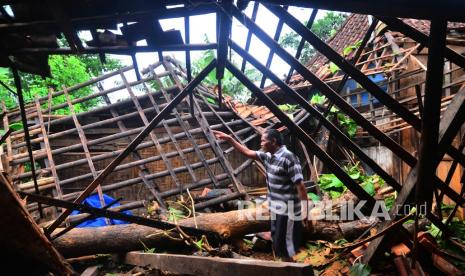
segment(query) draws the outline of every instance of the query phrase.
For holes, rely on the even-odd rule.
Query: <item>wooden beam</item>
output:
[[[159,9],[153,9],[149,10],[143,9],[129,12],[121,13],[103,14],[95,16],[81,17],[71,17],[70,20],[71,24],[77,29],[82,30],[88,30],[90,25],[99,25],[114,24],[116,20],[120,23],[125,22],[131,22],[145,20],[149,17],[155,17],[161,19],[169,19],[183,17],[187,15],[191,16],[207,14],[216,12],[216,3],[203,3],[203,4],[194,8],[188,6],[165,9],[161,13]],[[16,22],[0,24],[0,30],[25,30],[23,29],[42,27],[48,29],[54,28],[58,29],[60,28],[55,21],[51,20],[31,21],[26,21],[20,22],[16,20]],[[7,5],[7,2],[2,4]],[[16,4],[16,2],[11,4]]]
[[[59,170],[67,169],[87,163],[85,159],[81,159],[65,163],[63,163],[56,166],[56,169]],[[123,149],[101,154],[96,156],[92,156],[92,161],[99,161],[115,157],[123,151]],[[153,146],[154,146],[153,142],[148,141],[142,143],[137,146],[135,150],[139,150]],[[27,172],[17,176],[13,176],[13,180],[16,180],[31,177],[31,172]],[[189,129],[189,134],[193,135],[201,133],[202,131],[199,127],[194,129]],[[147,162],[144,161],[140,161],[141,162],[145,163],[158,160],[152,158],[161,158],[161,156],[151,156],[153,157],[146,158]],[[178,133],[174,135],[177,139],[181,139],[188,136],[186,133]],[[234,120],[234,121],[226,123],[231,126],[238,125],[243,122],[240,120]],[[171,140],[167,137],[159,139],[160,144],[168,143]],[[223,126],[219,124],[210,126],[213,130]],[[240,133],[244,133],[250,130],[250,128],[245,128],[237,132]],[[121,166],[121,169],[127,165],[133,163],[131,162],[121,165],[117,166],[117,168]],[[175,153],[168,153],[167,156],[170,157],[177,155],[176,151]],[[77,144],[77,145],[71,147],[74,149],[79,149],[81,145]],[[140,127],[137,132],[135,130],[133,134],[137,134],[141,129]],[[120,137],[121,138],[129,138],[129,135]],[[53,154],[56,150],[52,150]],[[63,151],[59,152],[63,154]],[[138,161],[134,161],[135,162],[140,162]],[[108,141],[112,141],[112,139]]]
[[[188,121],[183,121],[176,107],[174,111],[175,116],[178,123],[182,128],[185,132],[193,147],[200,160],[203,164],[209,177],[211,178],[215,188],[220,184],[216,180],[215,175],[211,168],[206,162],[206,158],[204,154],[198,146],[194,138],[188,130],[191,129]],[[174,72],[174,68],[172,68],[171,64],[165,61],[163,64],[168,72],[170,72],[171,79],[181,91],[183,87],[182,84],[177,76]],[[167,100],[171,100],[171,96],[167,93],[160,80],[156,76],[156,80],[161,88],[162,93]],[[194,111],[194,96],[192,92],[190,95],[189,102],[190,108],[192,114]],[[153,74],[156,73],[152,70]],[[210,146],[211,148],[211,144],[209,142]],[[192,117],[195,118],[195,115]]]
[[[166,205],[162,199],[159,195],[160,190],[158,185],[153,181],[149,181],[146,176],[150,173],[147,166],[143,162],[143,164],[137,164],[139,171],[138,173],[141,178],[144,184],[149,190],[157,201],[162,209],[167,209]],[[143,159],[136,149],[135,151],[132,152],[132,156],[136,162]],[[128,130],[122,120],[117,122],[118,128],[123,132]],[[104,95],[103,98],[107,105],[112,106],[111,101],[108,95]],[[110,108],[110,111],[113,117],[113,118],[117,118],[119,115],[117,111],[113,108]],[[128,144],[131,140],[130,137],[127,137]],[[114,169],[117,170],[118,166]]]
[[[301,39],[297,48],[295,56],[295,59],[299,60],[306,42],[304,38],[301,38]],[[312,9],[312,12],[308,21],[307,22],[306,27],[307,29],[311,29],[315,19],[318,12],[318,9]],[[290,80],[292,76],[294,70],[292,66],[289,70],[289,71],[286,78],[285,83],[289,83]],[[249,50],[247,49],[246,49],[247,51]]]
[[[344,171],[328,153],[321,149],[310,136],[306,133],[298,126],[284,113],[277,106],[263,91],[254,84],[239,70],[232,64],[228,62],[226,66],[228,70],[246,86],[256,97],[260,99],[275,116],[298,138],[308,146],[310,151],[314,153],[319,159],[323,161],[334,174],[360,199],[367,201],[367,208],[373,207],[376,201]]]
[[[317,50],[340,68],[375,97],[383,104],[401,117],[407,122],[413,126],[416,130],[420,130],[421,123],[420,119],[413,114],[405,107],[401,105],[370,79],[349,62],[344,59],[340,54],[335,51],[301,23],[281,7],[264,4],[266,5],[264,6],[281,19],[295,31],[304,38]]]
[[[436,149],[434,157],[430,162],[432,162],[434,167],[436,167],[442,159],[446,151],[446,145],[450,145],[465,119],[465,88],[458,92],[447,109],[442,118],[440,123],[439,132],[438,146]],[[402,190],[398,195],[392,209],[390,211],[390,215],[391,219],[395,218],[398,214],[402,212],[402,207],[405,203],[410,202],[413,195],[414,188],[417,181],[419,167],[418,163],[412,168],[403,184]],[[378,246],[383,242],[384,238],[381,237],[371,242],[363,258],[363,262],[367,263],[378,251]],[[385,228],[387,224],[383,222],[377,227],[380,231]],[[457,200],[455,201],[462,205],[465,201],[461,195]],[[440,226],[441,220],[437,221],[432,221],[436,226]],[[430,212],[428,217],[431,221],[433,217]],[[438,183],[437,179],[435,182]]]
[[[355,13],[364,14],[381,15],[393,17],[413,18],[422,19],[440,18],[454,21],[465,22],[461,11],[465,9],[465,2],[449,0],[440,2],[434,1],[411,0],[407,3],[402,0],[381,0],[374,3],[361,0],[334,0],[330,1],[320,0],[311,1],[301,0],[293,0],[291,5],[295,6],[309,8],[315,8],[323,10],[328,10]],[[275,5],[288,5],[290,1],[280,0],[259,0],[258,2],[268,3]],[[403,7],[398,9],[393,9],[393,7]]]
[[[215,154],[219,159],[221,165],[223,169],[229,176],[237,192],[242,193],[246,193],[244,186],[240,182],[233,173],[233,169],[228,159],[226,159],[217,140],[214,137],[211,131],[212,129],[205,117],[196,99],[194,97],[194,102],[196,113],[196,118],[199,124],[199,125],[203,132],[204,136],[210,144]],[[227,60],[227,65],[229,62]]]
[[[259,6],[259,2],[255,1],[254,4],[252,13],[251,18],[252,21],[255,22]],[[245,50],[248,51],[249,51],[250,45],[251,44],[252,32],[249,30],[248,30],[246,39]],[[245,72],[246,63],[245,59],[242,60],[241,71],[244,72]]]
[[[353,107],[349,104],[330,87],[320,79],[285,50],[271,38],[258,26],[249,19],[245,14],[241,13],[238,9],[233,7],[232,12],[235,18],[249,29],[269,47],[274,49],[277,55],[279,55],[282,59],[295,68],[296,71],[302,75],[304,79],[309,81],[327,97],[336,104],[336,106],[346,113],[348,115],[375,138],[406,162],[409,166],[413,166],[416,162],[416,158],[414,157],[397,143],[374,126]]]
[[[50,271],[57,275],[75,275],[74,271],[46,237],[24,206],[22,201],[13,189],[11,185],[2,172],[0,175],[0,215],[2,218],[2,224],[0,238],[0,242],[2,245],[2,251],[0,255],[2,259],[4,273],[14,275],[23,274],[50,274],[46,271]],[[20,264],[21,267],[13,265],[13,263]]]
[[[239,275],[244,275],[259,276],[263,275],[276,276],[282,276],[287,275],[291,276],[304,275],[313,275],[313,271],[310,265],[294,263],[284,262],[266,261],[254,259],[217,258],[168,254],[158,254],[135,252],[130,252],[126,254],[124,261],[126,264],[147,267],[176,274],[190,274],[210,276]]]
[[[366,47],[373,33],[379,21],[377,19],[372,22],[364,36],[364,37],[352,60],[353,61],[348,61],[353,64],[357,62],[359,60],[362,53]],[[344,75],[338,86],[335,91],[336,91],[336,93],[340,94],[345,85],[349,78],[349,75],[345,72]],[[334,104],[332,101],[328,106],[324,114],[325,117],[327,117],[332,108]],[[313,137],[317,133],[318,133],[322,124],[321,120],[316,127],[312,135]],[[370,99],[371,98],[372,94],[369,94]],[[369,102],[372,104],[372,101]],[[301,39],[304,40],[304,38]]]
[[[152,142],[154,143],[155,147],[162,158],[164,163],[172,178],[176,186],[180,187],[182,184],[173,170],[173,166],[170,160],[166,156],[164,150],[161,146],[155,133],[151,131],[148,134]],[[139,101],[133,92],[131,86],[129,86],[128,82],[124,74],[125,73],[121,73],[121,77],[125,85],[128,92],[139,115],[139,116],[143,123],[146,128],[150,124],[145,114]],[[160,112],[158,106],[155,106],[156,115]],[[164,126],[167,126],[166,122],[163,119],[161,122]],[[170,139],[173,139],[171,134]],[[150,96],[150,94],[147,95]]]
[[[48,137],[47,133],[43,124],[44,122],[41,110],[41,107],[38,98],[36,98],[36,105],[38,117],[39,124],[41,125],[42,135],[44,139],[44,144],[47,155],[48,163],[49,167],[52,174],[54,185],[59,199],[63,199],[63,195],[59,181],[59,177],[56,169],[54,160],[51,152],[51,148]]]
[[[275,75],[267,68],[260,63],[248,53],[243,50],[240,46],[231,41],[231,48],[235,50],[240,55],[259,70],[262,73],[269,78],[281,89],[288,95],[292,97],[300,106],[325,126],[336,138],[338,142],[342,143],[342,145],[346,147],[356,154],[360,159],[360,160],[368,165],[390,185],[399,192],[402,186],[391,176],[387,173],[358,146],[345,134],[322,114],[312,106],[310,105],[308,101],[287,85],[278,77]]]
[[[441,109],[441,104],[444,63],[444,51],[446,39],[447,21],[441,20],[431,20],[430,35],[427,69],[429,68],[426,74],[425,94],[424,101],[422,123],[420,146],[418,165],[418,174],[415,186],[415,205],[416,209],[415,222],[413,256],[417,259],[418,249],[418,239],[417,235],[418,227],[418,220],[420,213],[420,206],[426,205],[426,212],[432,212],[433,191],[434,187],[432,180],[436,175],[437,163],[433,162],[436,152],[430,149],[436,148],[438,144]]]
[[[228,49],[227,44],[228,38],[231,32],[232,19],[229,15],[229,12],[232,6],[232,0],[224,0],[218,4],[218,12],[217,10],[219,20],[218,41],[217,54],[218,60],[216,72],[216,79],[222,79],[224,75],[224,68],[227,58]]]
[[[195,51],[202,51],[212,49],[216,49],[217,45],[216,43],[208,43],[206,44],[174,44],[170,45],[150,46],[108,46],[94,47],[88,46],[83,48],[80,52],[80,54],[97,54],[101,53],[118,54],[129,55],[135,52],[147,52],[170,51],[184,51],[188,50]],[[58,48],[23,48],[12,50],[6,51],[5,54],[10,55],[22,55],[26,54],[30,55],[39,54],[53,54],[58,55],[75,54],[74,50],[70,48],[66,47]]]
[[[416,29],[406,24],[402,21],[400,19],[387,17],[378,16],[379,20],[383,21],[387,25],[389,29],[393,30],[398,31],[411,38],[417,42],[423,45],[428,45],[429,37],[423,33]],[[465,69],[465,57],[448,47],[445,47],[445,51],[444,56],[452,62]]]
[[[83,204],[79,204],[61,200],[46,197],[38,195],[19,192],[20,196],[27,196],[30,201],[40,202],[47,205],[55,206],[65,208],[68,210],[77,210],[83,213],[88,213],[100,217],[106,217],[106,218],[122,220],[128,222],[165,230],[171,230],[177,227],[175,225],[167,222],[150,219],[143,217],[135,216],[109,210],[93,207]],[[213,232],[197,229],[190,227],[180,226],[181,229],[188,234],[200,237],[206,235],[214,240],[219,241],[219,235]]]
[[[12,70],[18,98],[21,116],[21,119],[23,126],[25,137],[28,154],[30,165],[31,163],[31,170],[34,186],[35,193],[39,195],[39,189],[37,181],[37,176],[35,172],[35,162],[33,154],[32,147],[30,140],[31,140],[29,132],[28,123],[27,121],[23,95],[21,80],[19,73],[17,69],[13,67]],[[39,203],[39,213],[41,218],[45,217],[44,216],[43,211],[41,206]]]
[[[284,23],[284,22],[281,18],[277,17],[279,18],[275,32],[273,39],[278,42],[281,34]],[[274,52],[272,48],[270,48],[270,50],[265,66],[267,67],[265,68],[270,68],[274,54]],[[263,76],[261,80],[260,85],[259,87],[262,89],[264,88],[266,79],[266,76]],[[284,6],[284,10],[288,10],[288,6]]]

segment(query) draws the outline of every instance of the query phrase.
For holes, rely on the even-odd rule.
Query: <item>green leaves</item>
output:
[[[330,62],[329,65],[329,69],[333,75],[334,74],[337,73],[340,69],[337,65],[332,62]]]
[[[211,104],[217,104],[216,100],[210,97],[206,97],[207,102]]]
[[[357,183],[369,194],[372,196],[374,196],[376,192],[375,185],[377,182],[380,186],[384,184],[384,180],[376,174],[369,176],[364,174],[360,167],[359,161],[355,165],[351,166],[345,166],[344,168],[348,175]],[[326,192],[330,195],[332,199],[340,197],[346,190],[344,183],[339,180],[334,174],[322,174],[319,179],[318,183],[321,189]]]
[[[314,34],[322,40],[326,41],[330,38],[335,35],[345,21],[346,17],[344,14],[333,12],[327,12],[324,17],[317,20],[312,24],[311,30]],[[288,48],[294,49],[296,50],[300,42],[300,37],[296,32],[291,32],[283,35],[279,42],[281,46]],[[315,49],[305,42],[301,56],[300,61],[304,64],[308,62],[316,53]]]
[[[349,274],[351,276],[369,276],[371,272],[371,268],[367,265],[360,263],[355,263],[351,268]]]
[[[13,130],[11,131],[15,131],[23,129],[23,124],[20,122],[15,122],[17,123],[13,123],[9,125],[9,128]]]
[[[168,221],[172,222],[177,221],[181,219],[187,218],[186,217],[183,212],[173,207],[169,207],[168,210]]]
[[[355,50],[359,48],[361,46],[362,40],[358,40],[355,44],[351,45],[349,45],[344,48],[342,53],[345,58],[347,56]]]
[[[351,136],[351,138],[355,136],[357,129],[358,126],[355,121],[346,115],[340,112],[339,111],[336,115],[339,125],[343,131],[347,133],[350,138]]]
[[[61,90],[63,86],[69,87],[79,83],[85,82],[91,78],[99,75],[106,71],[118,69],[122,67],[120,61],[111,57],[107,57],[105,65],[101,63],[97,55],[70,56],[50,55],[48,61],[53,78],[47,78],[43,79],[39,76],[20,72],[22,81],[24,97],[26,102],[32,102],[36,96],[40,97],[47,96],[50,88],[56,91]],[[0,86],[0,96],[9,110],[17,106],[16,97],[4,88]],[[74,105],[76,112],[86,111],[100,103],[98,99],[93,99],[88,101]],[[10,72],[4,68],[0,68],[0,79],[14,90],[14,82]],[[70,96],[72,99],[89,95],[93,92],[93,87],[87,86],[71,93]],[[53,105],[61,104],[66,102],[65,96],[55,97],[52,101]],[[54,114],[60,114],[64,115],[69,114],[68,108],[64,108],[55,111]]]
[[[319,179],[318,183],[320,187],[320,189],[328,193],[331,197],[333,199],[340,197],[347,188],[345,186],[334,174],[322,174]]]
[[[318,104],[319,105],[323,105],[325,102],[327,98],[323,95],[321,95],[318,93],[313,95],[310,101],[311,104],[314,105]]]
[[[307,195],[307,197],[311,200],[315,202],[317,202],[321,200],[319,196],[312,192],[309,192]]]
[[[284,112],[287,113],[293,113],[296,109],[297,105],[285,104],[281,104],[283,105],[278,105],[279,109]]]

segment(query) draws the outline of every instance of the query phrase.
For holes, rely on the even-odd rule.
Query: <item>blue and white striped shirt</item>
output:
[[[290,151],[283,145],[273,154],[260,151],[256,151],[257,156],[265,166],[268,189],[269,208],[271,212],[284,215],[291,215],[299,216],[301,212],[301,205],[296,186],[303,178],[302,171],[298,157]]]

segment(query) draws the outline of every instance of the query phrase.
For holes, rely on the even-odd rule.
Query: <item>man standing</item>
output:
[[[261,137],[261,145],[262,151],[254,151],[234,140],[231,136],[219,131],[213,131],[216,138],[227,141],[236,149],[246,156],[255,160],[261,161],[265,165],[268,190],[268,195],[271,223],[271,232],[274,251],[277,256],[286,260],[295,255],[301,243],[303,226],[302,219],[306,219],[306,211],[307,204],[302,204],[302,202],[307,202],[307,196],[300,164],[299,159],[283,145],[283,140],[281,135],[276,129],[269,129]]]

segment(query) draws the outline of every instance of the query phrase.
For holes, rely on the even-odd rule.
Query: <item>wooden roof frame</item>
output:
[[[253,58],[228,41],[232,17],[236,18],[269,47],[273,53],[289,63],[291,67],[317,88],[375,138],[409,165],[412,169],[406,182],[398,186],[400,196],[395,200],[399,207],[410,202],[417,204],[426,203],[430,210],[434,189],[439,189],[461,206],[465,203],[463,193],[459,194],[451,189],[447,184],[437,178],[434,172],[442,156],[447,153],[463,166],[465,162],[465,154],[450,145],[465,119],[465,89],[460,90],[452,100],[442,119],[440,118],[441,98],[434,92],[442,89],[443,64],[445,58],[465,69],[465,57],[445,46],[447,20],[465,22],[462,12],[465,7],[465,1],[423,1],[417,0],[406,3],[402,1],[363,1],[359,0],[343,1],[274,1],[258,1],[277,16],[367,90],[371,94],[404,120],[421,134],[421,149],[418,160],[361,115],[358,111],[342,99],[338,93],[322,81],[313,73],[285,50],[230,1],[214,2],[215,10],[219,17],[219,40],[216,45],[207,45],[217,49],[217,61],[213,61],[180,92],[139,134],[135,140],[122,152],[92,181],[84,192],[79,195],[75,202],[79,203],[96,188],[151,131],[174,107],[195,90],[205,76],[216,67],[219,82],[226,68],[257,96],[261,98],[270,111],[307,146],[309,150],[322,160],[349,189],[360,198],[368,202],[368,207],[373,206],[375,200],[352,180],[336,161],[318,146],[306,130],[297,125],[284,114],[268,96],[227,59],[228,46],[253,64]],[[390,28],[405,34],[430,50],[428,54],[428,66],[423,111],[421,119],[383,91],[359,70],[324,43],[301,23],[283,9],[279,4],[352,12],[373,14]],[[431,30],[429,36],[417,31],[394,17],[411,17],[431,20]],[[369,245],[369,253],[363,258],[367,263],[377,250],[379,245],[384,238],[380,237]],[[50,234],[71,213],[67,209],[46,231]],[[428,212],[427,217],[447,234],[447,226],[432,213]],[[47,50],[24,49],[20,51],[7,52],[8,55],[34,54],[34,52],[46,53]],[[298,96],[297,92],[283,82],[279,84],[292,96]],[[109,49],[102,47],[94,52],[108,52],[116,50],[137,51],[138,47],[129,49]],[[279,83],[279,79],[260,65],[256,64],[262,72]],[[183,51],[197,49],[191,45],[171,46]],[[78,49],[77,44],[75,49],[66,49],[65,53],[85,53],[86,49]],[[0,29],[18,28],[22,25],[0,25]],[[299,102],[307,111],[311,112],[311,107],[303,102]],[[391,211],[391,218],[395,220],[397,208]],[[397,3],[402,5],[402,9],[391,9]],[[360,160],[370,162],[369,158],[359,155]],[[165,48],[152,48],[146,50],[159,51]],[[390,222],[385,222],[380,228],[386,228]],[[203,127],[203,132],[208,133],[208,127]],[[66,18],[69,22],[73,23],[74,18]],[[22,92],[17,81],[18,93]],[[53,22],[64,22],[62,18]],[[23,120],[26,116],[22,106],[23,115]],[[63,28],[70,25],[64,23]],[[416,245],[416,235],[413,239]],[[65,34],[69,31],[63,30]]]

